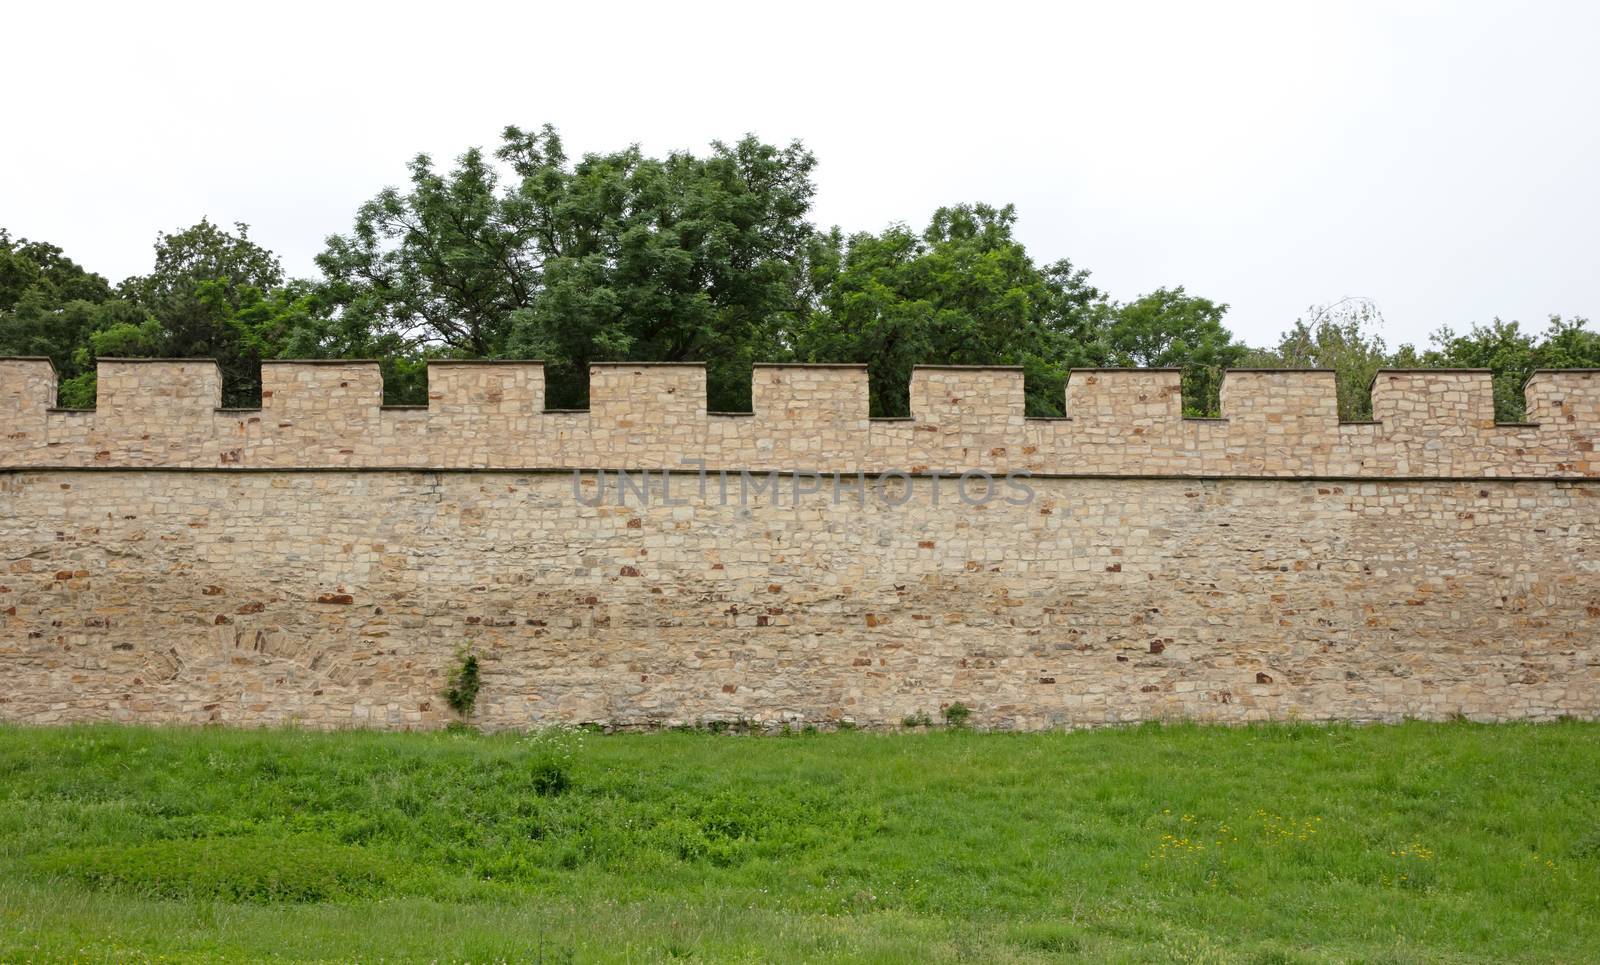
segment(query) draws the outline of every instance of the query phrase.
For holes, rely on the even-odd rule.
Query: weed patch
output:
[[[305,836],[272,837],[251,836],[170,839],[132,845],[59,850],[39,856],[29,863],[37,874],[75,879],[92,887],[125,890],[144,897],[259,902],[318,902],[372,895],[385,881],[385,862],[358,849],[321,838]]]

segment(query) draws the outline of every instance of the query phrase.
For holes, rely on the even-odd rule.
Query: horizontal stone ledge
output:
[[[0,466],[0,476],[47,474],[205,474],[228,475],[287,474],[464,474],[505,475],[640,474],[698,477],[703,471],[696,467],[652,467],[644,468],[531,466],[527,467],[440,466],[282,466],[60,465],[39,464],[20,466]],[[1299,483],[1364,484],[1402,483],[1407,484],[1448,483],[1471,484],[1543,484],[1561,487],[1600,485],[1600,476],[1468,475],[1343,475],[1313,474],[1052,472],[1013,470],[1008,474],[1017,479],[1054,480],[1136,480],[1190,482],[1222,482],[1239,481]],[[812,470],[800,469],[716,468],[707,466],[705,475],[795,476],[804,475],[854,477],[927,478],[956,479],[964,473],[984,474],[1003,481],[1009,472],[990,470]]]

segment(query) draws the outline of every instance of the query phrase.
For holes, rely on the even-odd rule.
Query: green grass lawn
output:
[[[1544,725],[1267,726],[1244,728],[1178,726],[1041,734],[837,732],[776,737],[697,733],[501,735],[0,727],[0,962],[185,960],[766,961],[1005,962],[1083,960],[1285,961],[1600,960],[1600,724]]]

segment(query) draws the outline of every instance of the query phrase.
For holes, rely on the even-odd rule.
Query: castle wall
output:
[[[792,479],[741,507],[736,483],[722,506],[713,479],[701,500],[696,476],[674,476],[668,506],[655,479],[652,505],[619,504],[610,478],[603,506],[577,503],[571,473],[95,473],[44,471],[0,476],[0,672],[0,718],[38,722],[98,720],[431,727],[451,719],[439,696],[458,649],[477,651],[486,669],[478,719],[490,728],[587,721],[636,726],[719,720],[891,723],[959,699],[987,726],[1036,727],[1183,717],[1210,720],[1594,716],[1600,705],[1600,487],[1529,482],[1340,483],[1260,480],[1030,479],[1031,503],[961,504],[949,479],[934,506],[931,478],[913,478],[906,502],[821,491],[792,499]]]
[[[485,669],[476,722],[495,729],[575,721],[634,727],[728,720],[888,725],[960,700],[983,726],[1026,728],[1179,718],[1203,720],[1600,717],[1600,380],[1594,372],[1539,373],[1528,384],[1530,425],[1496,426],[1485,373],[1381,373],[1374,387],[1375,423],[1340,424],[1329,372],[1229,372],[1220,420],[1183,420],[1176,371],[1074,372],[1067,388],[1068,419],[1025,419],[1020,371],[928,367],[912,378],[910,420],[869,420],[864,368],[758,366],[752,414],[706,414],[701,366],[596,365],[588,412],[545,412],[538,365],[458,363],[432,366],[427,408],[383,408],[376,365],[347,362],[264,366],[261,410],[219,410],[220,380],[209,362],[102,362],[97,412],[59,412],[48,362],[0,359],[0,721],[98,720],[428,728],[454,719],[440,695],[459,651],[477,652]],[[619,487],[613,470],[676,468],[691,458],[707,467]],[[953,475],[975,469],[1036,473],[963,486]],[[842,471],[839,483],[796,470]]]

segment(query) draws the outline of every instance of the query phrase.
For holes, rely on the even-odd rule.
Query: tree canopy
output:
[[[899,222],[874,233],[819,229],[810,222],[816,159],[801,143],[771,145],[754,136],[652,158],[638,146],[570,158],[556,129],[507,127],[492,154],[474,147],[443,171],[425,154],[410,161],[408,186],[385,188],[357,209],[350,233],[330,236],[316,261],[321,278],[288,278],[275,254],[251,240],[247,224],[226,229],[208,220],[156,237],[152,269],[115,285],[78,265],[57,246],[0,232],[0,354],[49,356],[62,377],[62,405],[93,406],[95,358],[113,356],[216,357],[223,371],[225,404],[250,406],[259,400],[261,360],[275,358],[377,358],[383,363],[388,402],[423,402],[429,357],[544,359],[550,407],[586,405],[588,364],[597,361],[703,361],[708,367],[708,405],[714,412],[749,409],[751,363],[759,361],[865,362],[870,368],[872,413],[904,415],[915,364],[1003,364],[1023,367],[1029,414],[1062,415],[1066,375],[1072,367],[1169,366],[1182,368],[1186,414],[1216,414],[1221,375],[1229,366],[1326,367],[1336,370],[1342,419],[1371,418],[1368,387],[1377,368],[1423,365],[1493,368],[1498,419],[1522,418],[1522,382],[1534,369],[1600,365],[1600,337],[1580,318],[1551,317],[1543,332],[1528,331],[1514,321],[1439,328],[1426,347],[1388,349],[1379,333],[1383,317],[1369,300],[1345,299],[1296,318],[1273,346],[1251,350],[1227,330],[1227,305],[1174,284],[1120,302],[1090,283],[1088,272],[1067,258],[1038,263],[1017,235],[1014,206],[962,202],[937,209],[920,231]]]
[[[1315,306],[1281,336],[1278,346],[1249,352],[1243,364],[1262,367],[1317,367],[1334,369],[1337,379],[1340,417],[1353,422],[1372,418],[1370,391],[1372,380],[1380,368],[1487,368],[1493,371],[1495,416],[1499,422],[1519,422],[1525,417],[1524,382],[1537,369],[1600,367],[1600,334],[1587,328],[1587,319],[1551,316],[1543,333],[1526,332],[1517,321],[1505,322],[1497,318],[1486,324],[1473,323],[1463,335],[1446,325],[1435,331],[1423,350],[1405,344],[1390,352],[1378,332],[1383,316],[1369,299],[1349,298],[1328,306]]]
[[[1015,209],[977,204],[940,208],[920,234],[898,224],[879,234],[861,233],[844,238],[838,230],[814,238],[808,252],[808,304],[789,342],[796,358],[808,362],[866,362],[872,377],[871,408],[876,415],[904,415],[912,366],[918,363],[1022,365],[1031,409],[1041,414],[1062,414],[1066,371],[1075,365],[1094,364],[1091,343],[1112,309],[1103,295],[1066,261],[1038,267],[1014,235]]]
[[[451,172],[440,175],[425,154],[412,160],[410,191],[387,189],[360,208],[352,233],[331,237],[318,261],[334,308],[376,332],[400,336],[419,351],[461,356],[541,358],[547,363],[547,391],[553,407],[581,406],[587,393],[587,365],[594,361],[707,361],[710,371],[712,408],[747,408],[749,363],[782,354],[781,337],[804,308],[797,299],[801,250],[810,235],[813,156],[797,143],[781,148],[747,137],[734,144],[714,143],[704,158],[677,151],[661,159],[646,157],[637,146],[570,162],[553,127],[535,132],[508,127],[496,156],[507,170],[496,169],[478,149],[466,152]]]

